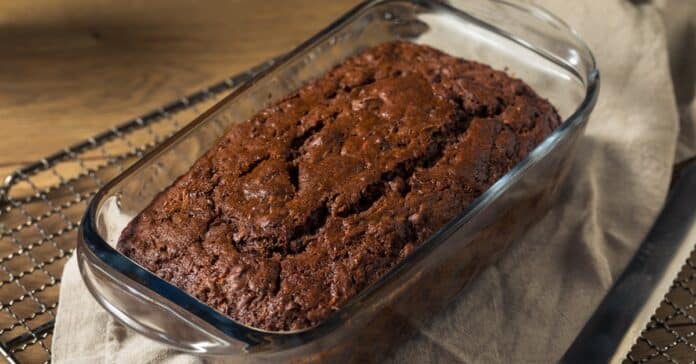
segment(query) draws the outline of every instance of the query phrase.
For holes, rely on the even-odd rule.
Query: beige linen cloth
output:
[[[579,146],[571,175],[563,190],[565,198],[522,239],[514,244],[499,262],[482,273],[447,310],[429,322],[413,323],[421,328],[417,336],[397,348],[391,359],[395,362],[544,363],[558,361],[630,258],[654,221],[665,199],[673,163],[696,153],[696,102],[694,98],[696,63],[696,2],[689,0],[658,1],[592,0],[583,1],[539,0],[539,4],[565,19],[588,43],[595,53],[602,76],[602,88],[598,104]],[[73,259],[65,266],[53,346],[53,359],[59,363],[165,363],[231,362],[223,359],[204,359],[172,350],[138,335],[117,323],[97,304],[86,290]]]

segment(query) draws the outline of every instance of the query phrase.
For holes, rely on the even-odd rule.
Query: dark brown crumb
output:
[[[374,282],[463,209],[517,163],[561,123],[553,105],[537,96],[526,84],[488,66],[455,58],[429,47],[403,42],[384,43],[349,59],[319,79],[230,129],[225,136],[127,226],[117,246],[122,252],[156,274],[239,322],[258,328],[281,331],[306,328],[318,324],[357,293]]]

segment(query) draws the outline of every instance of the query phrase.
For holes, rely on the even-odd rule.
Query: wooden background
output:
[[[0,179],[17,168],[94,134],[231,75],[290,49],[323,28],[347,10],[358,4],[357,0],[322,1],[302,0],[235,0],[195,1],[149,0],[2,0],[0,4]]]

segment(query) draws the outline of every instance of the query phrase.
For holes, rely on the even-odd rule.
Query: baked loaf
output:
[[[525,83],[482,64],[456,58],[429,47],[403,42],[383,43],[348,59],[327,74],[258,113],[248,121],[234,126],[182,176],[127,225],[117,247],[139,264],[221,312],[246,325],[276,331],[303,329],[317,324],[366,287],[377,280],[461,211],[522,159],[562,121],[552,105],[535,94]]]

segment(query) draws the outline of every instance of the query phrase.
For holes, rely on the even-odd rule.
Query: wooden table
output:
[[[7,0],[0,3],[0,178],[19,167],[96,133],[247,68],[290,49],[323,28],[340,15],[357,4],[358,0],[319,1],[305,0],[218,0],[202,2],[193,1],[151,0],[112,1],[102,0]]]

